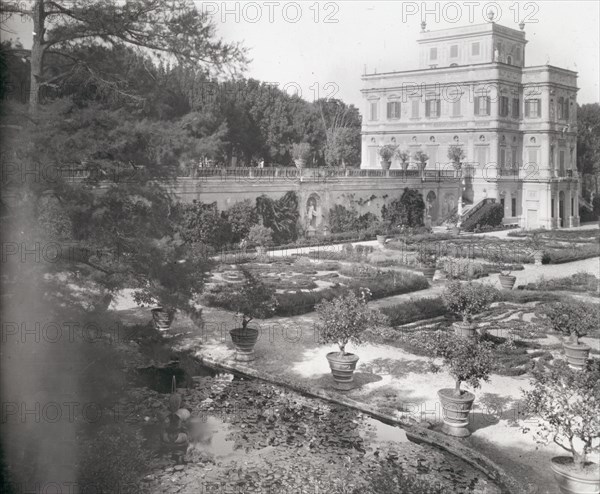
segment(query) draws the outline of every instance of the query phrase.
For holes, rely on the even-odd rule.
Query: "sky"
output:
[[[526,66],[547,64],[578,71],[579,104],[600,102],[600,0],[566,1],[464,1],[448,2],[392,1],[271,1],[251,2],[197,2],[197,6],[211,15],[222,38],[227,41],[238,41],[248,48],[251,60],[246,76],[273,83],[290,93],[297,93],[309,101],[322,97],[335,97],[361,107],[361,76],[365,71],[369,73],[416,69],[418,65],[418,40],[422,18],[426,21],[428,31],[488,22],[486,12],[493,8],[496,23],[517,29],[519,22],[524,21],[526,37]],[[19,37],[27,47],[31,42],[31,25],[17,20],[8,26],[13,34],[2,33],[3,37]]]

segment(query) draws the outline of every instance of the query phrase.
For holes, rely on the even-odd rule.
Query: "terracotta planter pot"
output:
[[[436,267],[432,267],[428,266],[429,267],[424,267],[422,270],[424,276],[428,281],[432,282],[435,275],[436,269]]]
[[[357,355],[349,353],[341,357],[340,352],[331,352],[326,355],[335,383],[335,387],[339,390],[349,390],[353,388],[353,375],[359,358]]]
[[[170,329],[174,316],[174,310],[166,310],[162,308],[152,308],[151,311],[155,328],[160,331],[166,331]]]
[[[467,322],[461,321],[453,323],[454,332],[458,336],[469,338],[474,338],[476,335],[476,328],[474,324]]]
[[[589,471],[583,472],[573,468],[573,459],[570,457],[552,457],[551,466],[555,480],[562,494],[596,494],[600,493],[600,467],[597,465]]]
[[[516,277],[514,276],[507,276],[500,274],[499,277],[500,283],[503,289],[512,290],[514,286],[516,281]]]
[[[588,345],[582,343],[576,344],[567,343],[563,343],[563,347],[565,351],[566,359],[570,367],[579,370],[583,369],[585,366],[585,361],[589,358],[589,354],[591,349]]]
[[[235,328],[229,332],[236,350],[236,360],[246,362],[255,360],[254,348],[259,336],[259,330],[252,328]]]
[[[454,388],[445,388],[438,391],[438,396],[442,404],[443,418],[444,424],[442,431],[449,435],[457,437],[466,437],[470,435],[470,431],[467,428],[469,421],[469,415],[476,395],[464,390],[463,394],[459,396],[454,395]]]
[[[389,170],[391,166],[391,161],[386,161],[382,159],[380,162],[382,170]]]
[[[376,235],[377,242],[382,246],[384,246],[387,237],[384,235]]]

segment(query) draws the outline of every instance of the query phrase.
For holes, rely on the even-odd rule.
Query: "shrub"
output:
[[[595,331],[600,326],[600,311],[598,307],[594,305],[581,302],[557,302],[548,306],[545,312],[554,330],[570,337],[570,341],[574,344],[577,344],[579,338]]]
[[[237,202],[225,212],[227,220],[230,226],[232,235],[231,242],[238,242],[247,237],[251,227],[258,223],[258,215],[254,203],[249,199]]]
[[[387,144],[379,148],[379,154],[382,159],[383,160],[387,162],[391,161],[395,154],[397,147],[397,146],[389,144]]]
[[[231,229],[226,217],[218,210],[216,202],[209,204],[205,204],[195,200],[192,204],[178,204],[174,209],[175,226],[181,237],[185,241],[189,243],[202,243],[217,248],[221,248],[223,244],[228,244],[231,239]]]
[[[291,153],[294,160],[299,160],[308,161],[311,155],[311,149],[309,144],[305,142],[299,143],[293,143]]]
[[[476,279],[488,274],[481,263],[467,258],[459,258],[445,257],[441,259],[441,265],[442,269],[450,280],[467,280]]]
[[[273,230],[273,239],[276,244],[283,244],[295,240],[298,236],[299,205],[297,194],[293,191],[288,191],[281,199],[274,200],[265,195],[259,196],[256,200],[257,213],[263,225]]]
[[[580,272],[567,277],[545,279],[543,278],[534,283],[530,283],[525,286],[524,289],[533,290],[541,290],[548,291],[565,290],[569,291],[598,293],[600,280],[592,274],[585,272]]]
[[[440,297],[435,298],[417,299],[382,308],[381,310],[389,319],[390,326],[399,326],[413,322],[445,315],[447,312]]]
[[[334,343],[338,345],[341,355],[346,355],[345,348],[349,341],[356,345],[361,343],[360,336],[362,332],[371,327],[383,325],[388,321],[380,312],[369,309],[367,305],[369,296],[368,290],[362,290],[359,296],[352,292],[338,297],[331,301],[323,301],[316,307],[320,322],[316,327],[321,343]]]
[[[492,366],[493,355],[491,349],[492,345],[488,342],[458,336],[452,333],[444,332],[439,332],[437,336],[424,344],[433,350],[434,357],[440,357],[444,360],[441,366],[431,361],[431,371],[437,372],[444,367],[455,380],[455,389],[454,394],[460,396],[465,392],[461,390],[461,383],[465,382],[475,389],[479,387],[481,381],[488,381]]]
[[[273,244],[273,231],[272,229],[259,224],[250,228],[248,235],[248,240],[251,244],[260,246],[265,247]]]
[[[538,426],[534,439],[541,444],[555,443],[572,455],[575,466],[582,471],[591,466],[592,471],[598,468],[598,464],[590,465],[587,460],[593,453],[597,462],[597,455],[600,450],[600,428],[598,420],[600,416],[600,361],[588,361],[585,370],[572,370],[565,361],[555,361],[554,365],[535,370],[531,383],[534,389],[524,393],[525,409],[529,414],[542,419],[537,421]]]
[[[494,301],[500,299],[500,292],[496,289],[488,285],[470,283],[463,283],[455,281],[449,283],[442,295],[442,299],[445,305],[450,312],[460,315],[463,321],[468,322],[472,320],[473,315],[480,313],[487,309]]]
[[[334,207],[329,210],[329,225],[332,233],[348,232],[357,230],[359,217],[357,211],[354,209],[349,209],[337,203]]]
[[[415,227],[423,225],[423,219],[425,208],[425,204],[422,195],[418,190],[414,189],[405,188],[401,197],[394,200],[387,206],[382,206],[382,216],[383,220],[389,223],[393,227],[405,226],[406,227]]]

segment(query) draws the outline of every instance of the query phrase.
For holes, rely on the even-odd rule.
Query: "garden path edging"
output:
[[[424,443],[445,451],[459,458],[484,474],[498,485],[506,494],[523,494],[527,492],[520,484],[501,467],[487,457],[458,440],[436,431],[424,427],[383,413],[365,404],[339,394],[322,389],[310,388],[280,376],[275,377],[243,364],[223,359],[216,359],[205,356],[198,350],[194,355],[204,365],[212,369],[235,373],[285,387],[299,393],[351,408],[368,415],[387,424],[401,427],[406,433],[408,439],[418,443]]]

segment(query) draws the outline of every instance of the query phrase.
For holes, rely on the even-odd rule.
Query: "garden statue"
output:
[[[310,197],[307,203],[307,221],[309,229],[314,230],[317,228],[317,222],[318,214],[316,200],[314,197]]]

